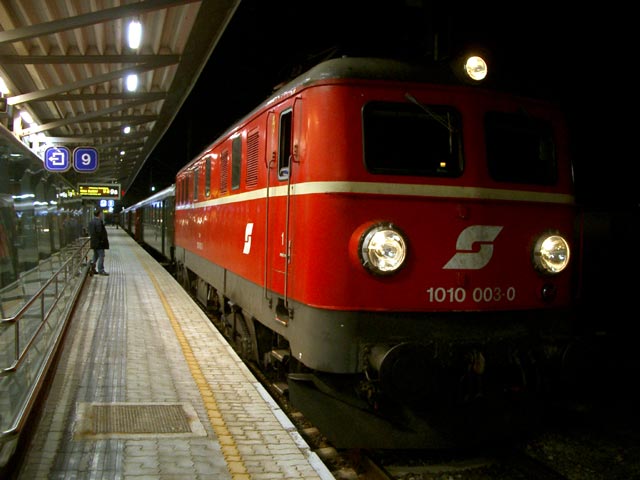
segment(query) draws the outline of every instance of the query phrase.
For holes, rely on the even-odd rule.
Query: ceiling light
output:
[[[2,77],[0,77],[0,94],[1,94],[5,95],[10,93],[7,85]]]
[[[125,126],[123,129],[123,133],[126,134],[130,133],[131,129],[131,127],[129,126]]]
[[[20,113],[20,115],[23,121],[30,125],[34,123],[34,121],[28,111],[22,110]]]
[[[128,41],[130,49],[137,49],[140,45],[142,34],[142,29],[140,21],[133,21],[129,23],[128,30]]]
[[[136,74],[131,74],[127,76],[126,83],[126,87],[128,91],[135,91],[137,88],[138,82],[138,78]]]

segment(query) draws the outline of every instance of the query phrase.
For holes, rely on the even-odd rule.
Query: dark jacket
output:
[[[95,217],[89,222],[88,229],[90,237],[90,248],[95,249],[109,249],[109,243],[108,236],[103,220],[99,217]]]

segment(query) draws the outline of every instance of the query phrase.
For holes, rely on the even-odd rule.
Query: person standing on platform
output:
[[[105,250],[109,248],[109,243],[108,236],[102,216],[102,210],[98,208],[94,213],[94,218],[89,223],[88,227],[90,238],[90,246],[94,251],[92,263],[92,271],[100,275],[110,275],[104,269]]]

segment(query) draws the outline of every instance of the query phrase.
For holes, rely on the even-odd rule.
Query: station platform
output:
[[[111,249],[106,251],[105,266],[109,276],[88,276],[69,323],[46,399],[42,403],[14,478],[25,479],[334,479],[333,475],[296,431],[295,427],[200,309],[169,273],[123,230],[108,226]]]

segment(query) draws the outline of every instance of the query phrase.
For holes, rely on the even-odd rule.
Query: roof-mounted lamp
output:
[[[128,44],[131,49],[136,49],[140,46],[142,35],[142,27],[140,22],[136,20],[129,22],[128,29]]]

